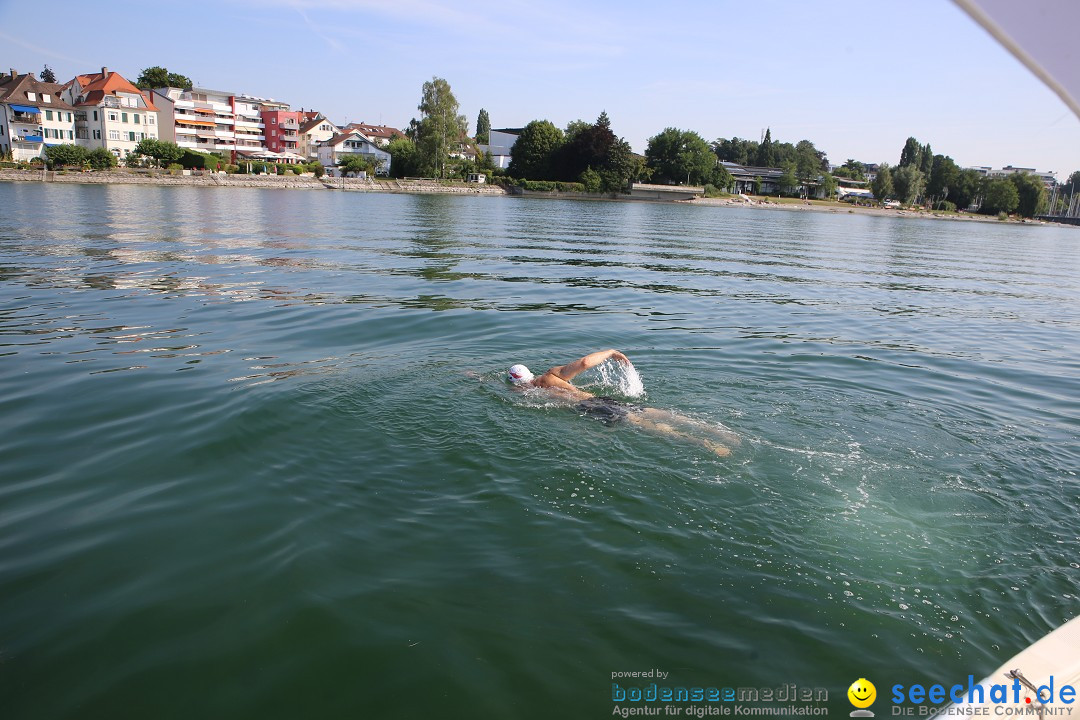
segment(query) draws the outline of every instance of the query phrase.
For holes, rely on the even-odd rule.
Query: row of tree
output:
[[[1048,211],[1048,198],[1045,186],[1039,177],[1025,173],[1015,173],[1005,177],[989,178],[976,170],[960,168],[950,156],[933,153],[930,144],[921,144],[913,137],[909,137],[901,152],[899,164],[894,168],[885,163],[881,164],[871,185],[874,196],[880,200],[894,198],[906,204],[926,203],[937,209],[964,209],[976,205],[983,214],[1018,213],[1026,218]],[[1080,185],[1080,171],[1070,177],[1070,184]]]

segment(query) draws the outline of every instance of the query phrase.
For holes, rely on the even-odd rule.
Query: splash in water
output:
[[[596,367],[597,380],[595,384],[611,389],[621,396],[629,398],[639,398],[644,397],[645,391],[642,378],[632,363],[623,363],[612,361],[607,361]]]

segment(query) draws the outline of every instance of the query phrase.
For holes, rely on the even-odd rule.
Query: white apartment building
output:
[[[100,73],[79,75],[64,86],[64,98],[74,109],[76,143],[91,148],[106,147],[121,159],[131,152],[143,138],[158,138],[158,110],[145,94],[120,75],[103,67]]]
[[[186,89],[170,87],[153,90],[153,101],[159,108],[159,138],[176,144],[180,147],[200,152],[219,153],[229,158],[237,146],[236,129],[236,113],[234,109],[235,93],[201,88]]]
[[[237,150],[250,153],[265,152],[266,148],[265,137],[265,128],[261,113],[263,99],[242,95],[234,97],[234,122],[236,146]]]
[[[14,161],[27,161],[41,156],[48,145],[75,143],[75,108],[62,100],[63,85],[39,81],[31,74],[19,74],[13,69],[6,75],[0,76],[0,155],[10,154]]]

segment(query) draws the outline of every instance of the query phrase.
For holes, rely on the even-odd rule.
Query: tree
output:
[[[45,64],[43,69],[40,75],[40,80],[44,82],[52,83],[56,83],[56,77],[54,72],[49,65]]]
[[[713,150],[719,160],[744,165],[751,165],[755,162],[759,144],[755,141],[741,139],[734,136],[731,140],[720,138],[713,142]]]
[[[1069,193],[1080,192],[1080,169],[1071,174],[1062,189],[1064,192]]]
[[[980,209],[980,213],[987,214],[1012,213],[1019,204],[1019,195],[1015,184],[1008,179],[1002,178],[997,178],[986,183],[984,200]]]
[[[920,150],[920,156],[919,169],[928,178],[932,170],[934,157],[933,152],[929,143],[928,143]]]
[[[780,192],[785,195],[792,196],[797,193],[799,186],[799,181],[797,175],[797,169],[795,164],[790,162],[785,164],[782,175],[779,180]]]
[[[593,125],[586,121],[578,119],[568,123],[564,131],[564,134],[566,142],[574,142],[580,132],[590,129]]]
[[[165,87],[176,87],[188,90],[192,88],[192,82],[187,76],[169,72],[166,68],[158,66],[143,69],[135,84],[139,89],[146,90]]]
[[[60,144],[45,147],[44,155],[47,166],[50,170],[63,166],[77,166],[81,167],[86,160],[89,152],[85,147],[72,144]]]
[[[369,174],[374,174],[376,167],[375,159],[359,154],[349,154],[339,160],[337,164],[342,173],[355,173],[366,172]]]
[[[602,111],[596,122],[584,128],[575,128],[573,139],[565,142],[556,159],[555,170],[560,180],[577,180],[583,171],[590,167],[599,172],[609,169],[612,149],[619,140],[611,129],[606,111]]]
[[[416,166],[417,160],[417,149],[415,143],[409,138],[395,137],[386,148],[391,156],[390,174],[394,177],[398,178],[414,176],[419,174]]]
[[[892,181],[896,196],[902,203],[909,205],[915,203],[922,193],[925,185],[925,177],[915,164],[899,167],[892,175]]]
[[[983,178],[978,171],[965,169],[959,171],[948,189],[947,199],[956,205],[959,210],[967,209],[974,203],[980,192]]]
[[[534,120],[525,126],[511,150],[512,157],[508,172],[512,177],[539,180],[547,180],[554,179],[554,166],[556,154],[564,143],[563,133],[548,120]]]
[[[838,184],[834,176],[827,172],[822,175],[821,187],[825,199],[835,199]]]
[[[425,174],[436,174],[440,177],[445,177],[447,160],[453,147],[460,144],[467,135],[467,119],[459,113],[459,105],[447,81],[443,78],[433,77],[431,81],[423,83],[422,98],[418,108],[421,112],[422,116],[415,129],[415,140],[418,152],[418,168]]]
[[[871,184],[871,188],[876,200],[883,201],[893,196],[895,191],[893,185],[891,167],[886,163],[881,163],[874,179]]]
[[[771,128],[767,128],[764,139],[758,148],[756,156],[754,160],[755,164],[760,167],[773,167],[775,162],[775,155],[772,144],[771,135]]]
[[[903,147],[899,163],[897,167],[899,169],[910,165],[914,165],[918,168],[921,164],[922,147],[914,137],[909,137]]]
[[[926,192],[929,197],[937,199],[947,199],[951,188],[959,181],[960,169],[951,157],[940,155],[933,156],[932,168],[928,176]]]
[[[1021,216],[1031,218],[1046,211],[1048,201],[1045,185],[1037,176],[1027,173],[1015,173],[1007,177],[1017,189],[1018,199],[1016,210]]]
[[[489,144],[489,139],[491,126],[488,112],[482,108],[479,112],[476,123],[476,133],[475,138],[477,143],[485,145]]]
[[[183,149],[174,143],[153,138],[144,138],[137,145],[134,151],[135,154],[152,158],[159,167],[178,162],[183,154]]]
[[[717,165],[716,156],[703,138],[694,132],[670,127],[649,139],[645,154],[647,166],[652,169],[654,177],[663,182],[677,183],[702,184],[711,180],[712,169]]]
[[[800,140],[795,147],[795,162],[797,175],[802,182],[808,186],[815,183],[819,175],[828,170],[828,162],[825,153],[816,149],[813,143],[808,140]]]

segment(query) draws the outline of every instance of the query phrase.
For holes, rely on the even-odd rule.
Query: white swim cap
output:
[[[533,380],[534,376],[528,368],[521,364],[515,364],[508,369],[508,379],[515,385],[527,383]]]

